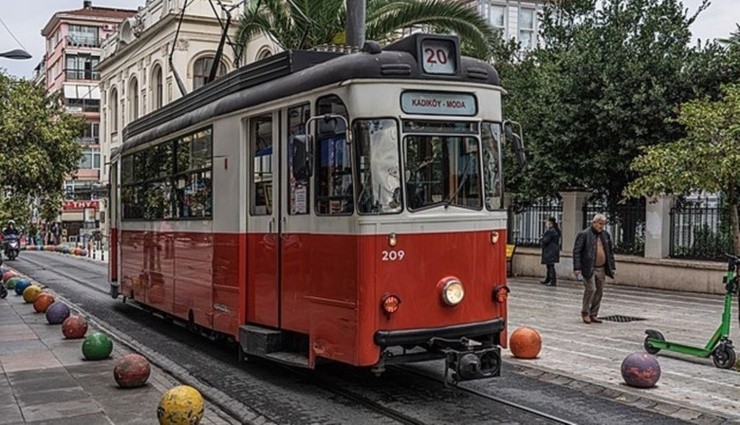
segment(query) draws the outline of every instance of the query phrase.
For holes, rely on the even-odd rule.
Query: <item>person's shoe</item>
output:
[[[596,316],[590,316],[590,321],[593,323],[603,323],[603,321]]]
[[[591,320],[589,316],[587,315],[582,315],[582,319],[584,323],[589,324],[591,323]]]
[[[558,285],[554,282],[549,282],[544,285],[546,286],[551,287],[555,287]]]
[[[538,283],[545,285],[549,284],[551,282],[548,280],[543,280],[545,281],[541,281]]]

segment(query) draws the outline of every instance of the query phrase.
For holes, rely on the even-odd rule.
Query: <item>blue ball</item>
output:
[[[48,323],[53,325],[56,324],[62,324],[66,318],[70,317],[70,312],[69,308],[64,302],[56,301],[49,306],[46,311],[46,318]]]
[[[15,287],[15,291],[17,295],[22,295],[24,290],[33,283],[28,279],[23,279],[18,282],[17,282]]]

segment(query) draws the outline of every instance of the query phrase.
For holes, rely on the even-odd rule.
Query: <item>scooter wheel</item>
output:
[[[736,361],[736,354],[732,346],[723,343],[723,344],[718,345],[712,353],[712,359],[715,366],[722,369],[729,369],[733,367]]]
[[[665,341],[664,336],[660,332],[651,330],[646,332],[648,335],[644,341],[644,348],[647,353],[655,355],[662,350],[660,348],[656,348],[650,345],[649,341],[652,340]]]
[[[8,293],[5,287],[0,286],[0,299],[2,299],[6,298]]]

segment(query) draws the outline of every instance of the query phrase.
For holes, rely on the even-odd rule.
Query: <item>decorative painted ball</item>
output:
[[[34,310],[38,313],[45,313],[49,306],[55,301],[54,297],[50,294],[46,293],[39,294],[34,302]]]
[[[46,311],[46,318],[48,323],[53,325],[58,324],[62,324],[66,318],[70,316],[70,309],[65,303],[61,302],[55,302],[49,306]]]
[[[32,284],[30,286],[26,287],[22,294],[23,298],[26,303],[34,303],[37,297],[41,294],[42,290],[39,286]]]
[[[82,353],[87,360],[100,360],[107,359],[110,355],[113,348],[113,344],[109,337],[104,333],[100,332],[96,332],[86,337],[82,346]]]
[[[2,278],[3,282],[6,283],[10,279],[18,276],[17,273],[11,270],[8,270],[3,273]]]
[[[509,347],[513,355],[518,358],[527,359],[533,359],[537,357],[541,350],[542,346],[542,341],[540,333],[533,328],[525,327],[520,327],[512,333],[509,342]]]
[[[83,256],[87,256],[87,252],[88,253],[86,249],[80,249],[79,254],[77,255]]]
[[[144,356],[137,354],[127,354],[118,360],[114,368],[114,379],[121,388],[135,388],[144,385],[150,375],[150,365],[148,361]]]
[[[78,339],[84,337],[88,329],[88,325],[85,319],[78,315],[70,315],[62,324],[62,332],[65,338],[70,339]]]
[[[10,290],[14,290],[17,283],[23,280],[22,278],[18,276],[14,276],[6,281],[5,283],[6,289]]]
[[[181,385],[168,390],[161,399],[157,409],[157,415],[160,425],[198,425],[202,419],[204,412],[204,404],[202,396],[195,388],[185,385]]]
[[[15,292],[18,296],[22,295],[26,288],[32,285],[32,282],[28,279],[22,279],[18,281],[17,281],[15,285]]]
[[[654,355],[643,352],[635,352],[627,356],[623,361],[621,365],[621,374],[624,380],[627,385],[639,388],[651,388],[657,383],[661,375],[661,369],[657,359]]]
[[[78,246],[76,249],[75,247],[72,253],[75,255],[78,255],[79,257],[81,250]]]

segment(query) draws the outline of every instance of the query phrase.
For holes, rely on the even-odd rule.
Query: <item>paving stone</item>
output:
[[[39,392],[36,399],[19,400],[19,404],[21,408],[24,418],[29,421],[55,420],[61,418],[67,418],[103,412],[99,405],[81,388],[74,389],[66,389],[55,391]]]
[[[67,372],[64,368],[52,368],[54,369],[28,370],[10,373],[8,375],[8,380],[11,384],[15,393],[20,396],[45,391],[77,387],[77,383]],[[49,387],[50,383],[53,383],[53,387]]]
[[[108,419],[104,413],[98,412],[99,413],[88,414],[65,418],[55,419],[52,421],[54,425],[112,425],[113,423]],[[44,420],[40,422],[28,422],[27,425],[43,424],[47,425],[49,422]]]
[[[5,404],[0,401],[0,425],[5,425],[23,422],[23,417],[20,409],[15,402],[7,404]]]

